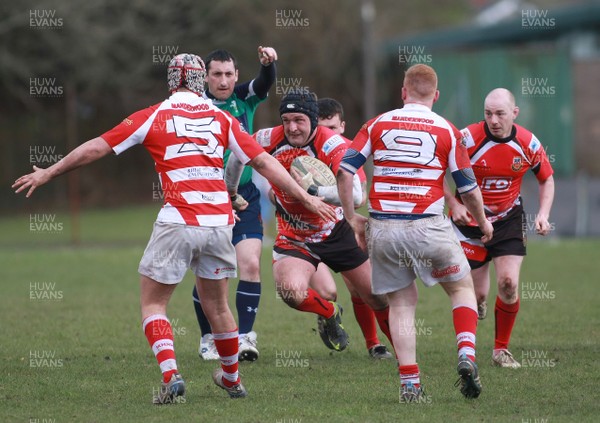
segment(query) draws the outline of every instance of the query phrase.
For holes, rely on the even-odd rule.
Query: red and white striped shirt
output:
[[[134,113],[118,125],[102,135],[117,155],[138,143],[143,145],[153,158],[164,195],[164,204],[156,220],[162,222],[211,227],[231,225],[234,221],[230,199],[223,178],[223,157],[225,149],[230,149],[244,164],[264,151],[249,134],[243,132],[237,120],[213,105],[211,101],[190,92],[176,92],[162,102]]]
[[[342,158],[347,148],[347,144],[342,137],[328,128],[317,125],[315,138],[307,145],[302,147],[295,147],[288,142],[285,136],[283,126],[260,130],[253,135],[257,141],[265,150],[279,161],[288,172],[292,163],[295,158],[301,156],[309,156],[314,157],[328,165],[335,175],[339,167]],[[323,220],[320,216],[310,211],[298,200],[288,195],[277,187],[271,184],[276,198],[278,214],[277,212],[278,233],[286,237],[303,242],[320,242],[328,237],[336,222]],[[343,216],[341,207],[336,207],[337,221],[341,220]]]
[[[378,116],[364,124],[354,139],[340,167],[354,174],[371,154],[374,162],[373,180],[369,196],[369,212],[374,213],[397,214],[442,214],[444,209],[443,179],[448,168],[453,174],[461,193],[468,192],[476,187],[475,182],[459,175],[470,172],[470,165],[465,147],[460,143],[461,137],[460,132],[452,124],[423,105],[417,104],[408,104],[401,109],[393,110]]]

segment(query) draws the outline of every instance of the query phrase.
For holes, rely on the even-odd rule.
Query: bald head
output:
[[[412,66],[406,71],[403,84],[403,99],[405,103],[416,102],[425,104],[430,103],[430,107],[437,98],[438,94],[437,89],[437,75],[433,68],[427,65],[421,64],[417,64]]]
[[[493,135],[499,138],[505,138],[511,135],[514,121],[518,115],[519,109],[515,104],[515,97],[510,91],[504,88],[496,88],[487,95],[484,102],[484,110],[485,120],[490,131]]]
[[[488,101],[497,103],[502,102],[506,103],[507,107],[514,108],[515,106],[515,98],[513,94],[508,90],[504,88],[496,88],[488,93],[485,100],[486,105]]]

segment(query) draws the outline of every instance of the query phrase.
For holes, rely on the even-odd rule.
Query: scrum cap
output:
[[[317,126],[318,122],[318,109],[317,98],[315,94],[311,92],[298,93],[292,92],[283,97],[279,108],[280,116],[286,113],[300,113],[304,114],[309,118],[311,126],[311,135]]]
[[[173,92],[180,88],[186,88],[199,95],[203,95],[204,91],[204,86],[206,75],[206,71],[204,63],[198,55],[183,53],[173,57],[169,63],[167,71],[168,87],[170,92]]]

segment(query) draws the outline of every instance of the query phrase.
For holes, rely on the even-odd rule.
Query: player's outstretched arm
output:
[[[336,215],[335,210],[330,206],[323,202],[321,198],[310,195],[299,186],[281,164],[273,157],[264,151],[257,156],[248,163],[269,181],[290,195],[302,202],[307,209],[317,214],[322,218],[326,220],[336,220]]]
[[[491,241],[493,234],[493,226],[487,219],[485,215],[482,196],[479,186],[467,192],[460,194],[463,202],[465,206],[477,223],[483,234],[481,241],[485,243]]]
[[[553,202],[555,189],[553,176],[552,175],[539,184],[539,195],[540,207],[537,215],[535,221],[536,232],[541,235],[544,236],[549,233],[551,226],[548,220],[552,205]]]
[[[263,99],[267,97],[268,92],[276,80],[276,67],[275,62],[277,59],[277,54],[274,48],[260,46],[258,49],[258,56],[261,64],[258,76],[252,81],[252,88],[258,97]]]
[[[20,177],[15,182],[12,186],[16,194],[27,189],[26,197],[30,197],[34,190],[38,187],[48,182],[52,179],[67,172],[95,161],[109,154],[112,150],[108,143],[102,137],[97,137],[86,142],[73,150],[58,162],[51,166],[45,169],[33,166],[34,172]]]

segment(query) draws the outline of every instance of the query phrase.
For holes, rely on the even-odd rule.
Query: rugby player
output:
[[[414,321],[418,295],[415,280],[418,275],[427,287],[440,284],[451,299],[453,320],[458,350],[458,370],[461,393],[468,398],[478,398],[482,389],[475,358],[477,315],[476,301],[469,266],[448,218],[444,214],[444,198],[443,181],[447,168],[451,172],[463,201],[482,231],[482,240],[487,242],[492,236],[492,226],[485,218],[480,190],[477,185],[458,131],[452,124],[431,110],[439,95],[436,72],[428,65],[418,64],[409,68],[405,75],[402,90],[403,108],[390,111],[374,118],[364,124],[348,149],[337,173],[339,192],[346,218],[353,228],[363,247],[367,242],[373,269],[372,282],[374,294],[387,296],[390,308],[389,315],[390,327],[399,367],[402,402],[419,401],[423,396],[420,372],[416,357],[416,334]],[[374,170],[369,199],[368,232],[365,236],[367,218],[355,213],[352,201],[352,177],[372,154]]]
[[[487,310],[487,299],[490,283],[490,261],[494,264],[498,289],[495,305],[495,341],[491,359],[494,365],[507,368],[519,368],[520,364],[507,349],[520,305],[518,290],[520,270],[526,251],[526,238],[527,224],[520,192],[522,179],[529,169],[533,172],[538,181],[540,207],[535,219],[535,231],[543,236],[550,232],[549,216],[554,196],[553,171],[541,142],[530,131],[514,123],[519,113],[513,93],[503,88],[496,88],[487,95],[484,102],[484,121],[470,125],[461,131],[467,147],[471,165],[482,193],[487,219],[494,225],[494,240],[484,243],[480,240],[481,234],[469,213],[459,199],[454,197],[447,187],[445,193],[456,232],[471,266],[478,306],[479,319],[485,318]]]
[[[388,359],[393,357],[385,345],[380,342],[377,332],[377,323],[376,315],[373,309],[363,301],[358,292],[347,278],[341,275],[351,295],[351,300],[355,317],[363,335],[369,356],[375,359]],[[318,124],[327,127],[342,137],[345,130],[345,124],[343,107],[337,100],[330,98],[318,98]],[[310,285],[326,299],[335,301],[337,297],[337,291],[335,282],[328,268],[324,263],[320,263],[315,274],[311,278]],[[359,169],[357,173],[360,181],[362,195],[362,199],[358,207],[362,207],[366,203],[367,195],[366,175],[363,169]],[[376,313],[383,313],[382,321],[387,318],[388,310],[380,310]],[[343,138],[349,145],[350,140]],[[389,326],[384,323],[385,328]]]
[[[231,201],[239,219],[233,227],[233,242],[236,252],[239,274],[239,280],[236,292],[236,307],[238,315],[239,333],[239,360],[254,361],[258,358],[257,335],[253,328],[258,310],[261,292],[261,272],[260,265],[262,248],[263,228],[260,203],[260,192],[252,181],[252,169],[247,165],[240,176],[238,195]],[[219,109],[227,111],[237,118],[241,126],[252,135],[254,114],[259,104],[266,99],[270,88],[275,81],[277,53],[273,48],[259,46],[258,53],[260,68],[258,75],[255,79],[236,85],[239,71],[235,57],[226,50],[215,50],[204,57],[207,69],[207,90],[205,94]],[[211,328],[202,308],[201,301],[194,286],[193,293],[194,306],[201,333],[199,356],[206,360],[218,360],[219,356],[216,349]],[[231,151],[227,149],[224,160],[226,165]]]
[[[316,215],[274,185],[278,233],[273,250],[273,274],[278,293],[289,306],[300,311],[318,314],[318,329],[324,343],[328,348],[339,351],[345,349],[348,343],[348,337],[341,323],[341,309],[335,301],[328,301],[308,285],[320,262],[324,263],[334,271],[344,275],[366,303],[375,310],[380,326],[384,333],[389,334],[388,308],[384,297],[372,295],[370,284],[370,264],[367,254],[357,246],[353,232],[343,217],[341,207],[337,207],[338,219],[334,222],[329,222]],[[282,121],[281,126],[259,130],[253,137],[288,170],[296,157],[306,155],[318,158],[336,172],[347,146],[344,138],[323,126],[318,125],[318,109],[316,97],[313,93],[290,93],[282,99],[279,110]],[[311,183],[309,178],[302,178],[292,171],[297,180],[310,194],[322,196],[326,202],[340,204],[336,187],[317,187]],[[353,204],[358,205],[362,200],[360,183],[357,177],[353,184]],[[229,163],[226,174],[237,165],[234,157]],[[228,186],[230,193],[235,192],[235,185]]]
[[[172,328],[166,314],[169,298],[189,267],[195,273],[197,290],[203,299],[205,311],[214,333],[215,342],[222,364],[213,373],[213,381],[233,398],[246,397],[247,392],[240,379],[238,371],[238,328],[228,305],[228,278],[236,276],[235,250],[231,241],[234,218],[231,204],[223,178],[223,154],[228,147],[243,163],[248,163],[288,195],[301,201],[308,209],[325,220],[337,217],[332,208],[301,188],[281,165],[262,149],[231,115],[220,110],[204,98],[205,66],[200,57],[192,54],[179,54],[169,61],[167,79],[170,97],[159,103],[134,113],[109,131],[80,145],[57,163],[45,169],[34,166],[34,172],[18,178],[12,186],[17,194],[25,190],[27,198],[39,187],[57,176],[97,160],[111,153],[119,154],[140,143],[151,155],[164,191],[164,204],[157,217],[151,237],[140,263],[142,328],[162,372],[162,384],[152,401],[157,404],[173,403],[185,393],[185,383],[178,370],[174,348]],[[156,126],[154,122],[167,122]]]

